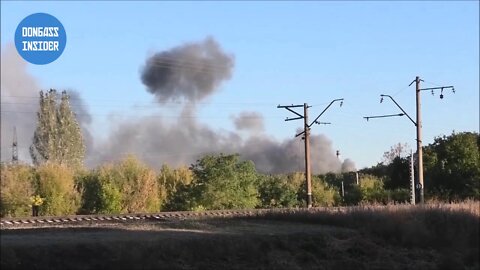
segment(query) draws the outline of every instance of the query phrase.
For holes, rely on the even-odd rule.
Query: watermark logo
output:
[[[56,60],[63,52],[65,48],[67,39],[65,30],[62,24],[58,19],[51,15],[46,13],[36,13],[28,16],[21,21],[17,27],[15,34],[15,41],[16,49],[23,59],[33,64],[41,65],[48,64]]]

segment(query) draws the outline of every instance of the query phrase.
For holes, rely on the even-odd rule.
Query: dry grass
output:
[[[135,223],[111,225],[94,228],[51,228],[2,231],[1,251],[1,269],[109,269],[113,268],[124,269],[479,269],[479,216],[478,202],[466,202],[452,205],[433,204],[414,207],[403,205],[393,205],[382,208],[375,206],[364,206],[351,209],[345,212],[335,212],[318,209],[309,212],[298,210],[281,213],[272,213],[250,218],[230,218],[168,222]]]

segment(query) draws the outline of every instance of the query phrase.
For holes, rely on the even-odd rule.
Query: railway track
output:
[[[313,208],[309,209],[303,208],[279,209],[259,209],[237,210],[214,210],[198,212],[189,211],[169,212],[152,213],[144,214],[121,214],[99,215],[82,215],[60,216],[44,216],[34,217],[12,218],[0,218],[0,230],[27,227],[44,227],[79,224],[84,225],[106,223],[146,221],[157,221],[180,220],[188,219],[209,218],[236,217],[248,217],[262,215],[268,213],[283,213],[305,211],[305,212],[318,211],[344,211],[345,207],[332,207],[330,208]]]
[[[12,218],[0,218],[0,230],[21,228],[44,227],[49,227],[69,225],[92,225],[104,223],[119,223],[143,221],[163,221],[208,218],[239,217],[250,217],[259,216],[267,214],[271,214],[307,212],[311,213],[314,212],[345,212],[357,209],[375,209],[388,208],[388,206],[370,206],[366,207],[317,207],[308,209],[306,208],[287,208],[265,209],[226,210],[213,210],[197,212],[191,211],[163,212],[158,213],[120,214],[96,215],[81,215],[59,216],[44,216],[34,217]],[[407,204],[402,207],[410,207]]]

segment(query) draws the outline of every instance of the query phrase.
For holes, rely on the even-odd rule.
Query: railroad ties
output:
[[[81,224],[83,225],[90,224],[130,222],[141,221],[157,221],[180,220],[204,218],[242,217],[256,216],[264,214],[294,212],[303,211],[307,212],[318,211],[336,211],[341,212],[345,211],[345,207],[322,207],[318,208],[312,208],[308,209],[304,208],[270,209],[256,209],[234,210],[215,210],[195,212],[195,211],[166,212],[143,214],[94,215],[51,216],[16,218],[0,218],[0,229],[10,229],[26,227],[44,227],[74,224]]]

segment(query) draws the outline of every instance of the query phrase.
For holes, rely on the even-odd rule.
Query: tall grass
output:
[[[287,210],[283,212],[272,212],[259,214],[256,218],[310,223],[357,229],[364,233],[370,234],[387,243],[409,248],[427,248],[441,251],[449,249],[450,258],[459,258],[463,264],[479,268],[479,251],[480,201],[466,201],[452,204],[433,203],[415,206],[407,205],[389,205],[385,206],[365,205],[348,208],[343,211],[332,211],[326,208]]]

